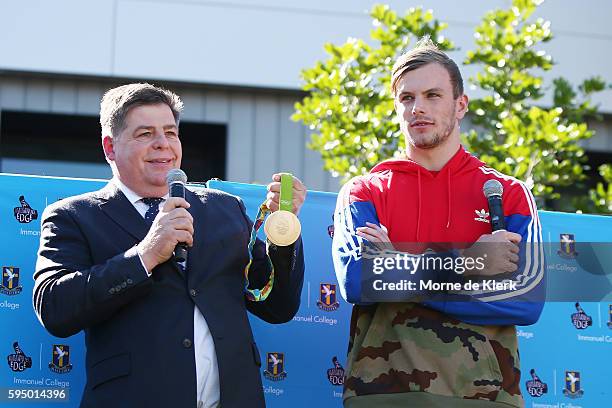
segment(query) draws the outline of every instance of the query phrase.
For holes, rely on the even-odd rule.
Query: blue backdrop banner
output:
[[[532,326],[517,328],[521,346],[522,390],[528,407],[605,407],[612,398],[610,367],[612,363],[612,304],[610,300],[610,258],[602,251],[581,248],[576,242],[612,243],[612,217],[540,212],[544,241],[553,244],[546,246],[549,287],[571,299],[572,287],[567,278],[554,280],[555,276],[576,276],[586,280],[593,293],[593,299],[606,299],[598,302],[547,302],[540,321]],[[0,210],[2,217],[0,260],[2,275],[0,286],[0,350],[3,362],[0,371],[0,406],[38,407],[53,402],[53,406],[78,407],[85,380],[84,359],[85,351],[82,333],[66,339],[55,338],[47,333],[37,320],[32,305],[33,278],[40,231],[40,218],[45,206],[62,198],[98,189],[107,182],[99,180],[69,179],[0,174]],[[292,321],[283,325],[271,325],[252,317],[251,322],[262,356],[262,376],[267,405],[272,408],[301,407],[340,407],[351,307],[340,296],[331,259],[332,218],[337,194],[310,191],[300,215],[303,228],[306,271],[301,307]],[[254,219],[258,206],[265,200],[265,186],[215,181],[210,181],[209,186],[240,196],[244,200],[250,217]],[[588,273],[594,259],[605,273]]]

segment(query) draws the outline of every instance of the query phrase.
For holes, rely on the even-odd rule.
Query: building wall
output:
[[[339,191],[339,178],[334,178],[324,170],[320,154],[306,147],[311,133],[306,127],[291,120],[294,103],[302,98],[298,92],[273,92],[261,90],[207,88],[201,86],[169,86],[181,96],[185,105],[183,120],[199,123],[224,124],[227,128],[226,178],[230,181],[267,184],[271,173],[288,170],[303,180],[310,189],[324,191]],[[116,84],[108,81],[89,79],[48,78],[37,76],[0,75],[0,110],[98,116],[100,99],[105,91]],[[111,178],[111,172],[106,164],[62,163],[2,158],[0,162],[0,172],[96,178]],[[612,152],[612,117],[607,116],[604,121],[591,123],[590,127],[597,133],[592,139],[582,142],[583,148],[597,152]],[[469,117],[462,126],[463,132],[470,128]],[[85,137],[99,137],[95,134]]]
[[[322,45],[326,42],[342,43],[350,36],[367,38],[371,21],[368,12],[374,2],[362,0],[311,1],[283,0],[101,0],[84,2],[76,0],[33,0],[26,2],[0,1],[0,50],[0,109],[97,115],[101,94],[116,82],[130,79],[180,83],[174,88],[185,100],[185,120],[228,125],[227,180],[265,183],[272,172],[282,170],[294,171],[312,189],[336,191],[339,183],[323,170],[319,154],[305,147],[310,137],[308,129],[289,120],[295,102],[301,98],[299,71],[325,56]],[[612,11],[612,3],[605,0],[592,0],[586,5],[568,0],[548,0],[539,8],[537,15],[551,20],[555,39],[545,46],[558,63],[552,76],[564,76],[575,82],[598,73],[611,82],[612,50],[612,28],[608,21]],[[468,2],[429,0],[421,3],[433,10],[436,17],[450,24],[446,34],[461,48],[452,55],[459,62],[473,46],[473,29],[487,9],[509,6],[511,0],[472,0]],[[592,124],[598,135],[583,144],[589,150],[612,152],[612,115],[605,122]],[[6,171],[35,172],[42,164],[4,159],[0,169]],[[46,173],[74,175],[85,169],[44,163]],[[612,93],[612,89],[596,97],[603,112],[612,113]],[[105,165],[87,168],[86,174],[98,178],[110,173]],[[400,13],[414,4],[399,0],[384,1]],[[475,72],[474,67],[463,67],[465,79]]]
[[[307,2],[296,0],[104,0],[89,1],[67,0],[0,1],[0,13],[3,17],[0,27],[0,69],[19,71],[62,73],[124,78],[148,78],[186,82],[268,88],[299,89],[301,69],[324,57],[323,43],[342,43],[349,37],[368,38],[371,22],[368,12],[375,0],[311,0]],[[585,3],[568,0],[548,0],[540,7],[535,16],[551,20],[555,39],[544,46],[553,56],[558,65],[549,77],[564,76],[575,82],[595,73],[611,79],[612,54],[606,51],[612,49],[612,28],[608,20],[612,12],[612,3],[606,0],[590,0]],[[460,49],[454,55],[459,62],[473,46],[473,30],[485,12],[496,7],[507,7],[511,0],[474,0],[466,1],[430,0],[418,2],[383,0],[401,14],[409,7],[421,4],[433,10],[435,17],[450,24],[445,36],[454,40]],[[604,112],[612,112],[612,90],[596,96]],[[476,71],[469,66],[465,71],[467,77]]]
[[[305,147],[310,135],[305,127],[290,120],[294,103],[299,99],[299,95],[281,94],[252,90],[223,90],[184,86],[172,87],[182,98],[185,104],[183,120],[193,122],[223,124],[227,126],[228,132],[226,167],[227,180],[268,184],[271,174],[280,171],[290,171],[303,180],[312,190],[337,191],[339,182],[322,169],[322,162],[319,154]],[[0,110],[8,110],[98,116],[99,104],[104,91],[114,85],[110,82],[79,79],[62,79],[0,75]],[[45,163],[31,161],[3,159],[0,165],[0,171],[42,174],[87,177],[111,177],[107,164],[96,165]],[[84,137],[99,137],[98,133]]]

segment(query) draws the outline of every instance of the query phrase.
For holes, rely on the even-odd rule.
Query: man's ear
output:
[[[106,135],[102,137],[102,144],[105,156],[106,156],[107,161],[115,161],[114,140],[110,135]]]
[[[463,94],[457,99],[456,104],[456,118],[459,120],[463,119],[468,110],[468,105],[469,99],[467,95]]]

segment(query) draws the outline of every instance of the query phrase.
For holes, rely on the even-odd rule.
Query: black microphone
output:
[[[176,197],[185,198],[185,185],[187,182],[187,177],[184,171],[180,169],[173,169],[168,172],[166,179],[168,185],[170,197]],[[187,247],[185,243],[180,243],[176,245],[174,253],[174,260],[177,262],[185,262],[187,259]]]
[[[492,231],[505,230],[506,228],[502,201],[503,187],[499,180],[491,179],[484,183],[483,188],[483,192],[488,201]]]

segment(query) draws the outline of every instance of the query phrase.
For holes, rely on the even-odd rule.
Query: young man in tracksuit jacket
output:
[[[392,85],[395,107],[406,142],[406,158],[381,162],[367,175],[354,178],[340,192],[334,217],[333,258],[342,296],[353,305],[344,398],[344,407],[524,407],[520,389],[520,368],[516,326],[536,323],[543,307],[544,267],[540,224],[534,199],[528,188],[522,182],[491,169],[461,146],[459,124],[467,111],[468,97],[464,95],[461,75],[455,63],[429,41],[422,41],[416,48],[400,57],[393,68]],[[468,252],[472,243],[489,243],[495,255],[487,261],[481,277],[511,276],[509,289],[472,291],[467,295],[471,301],[448,301],[408,298],[400,302],[366,302],[363,297],[361,275],[364,262],[362,247],[363,242],[387,244],[422,243],[424,248],[431,243],[468,243]],[[503,206],[506,230],[492,233],[488,203],[483,193],[483,184],[490,179],[498,180],[503,188]],[[422,279],[430,278],[424,270],[413,276]]]

